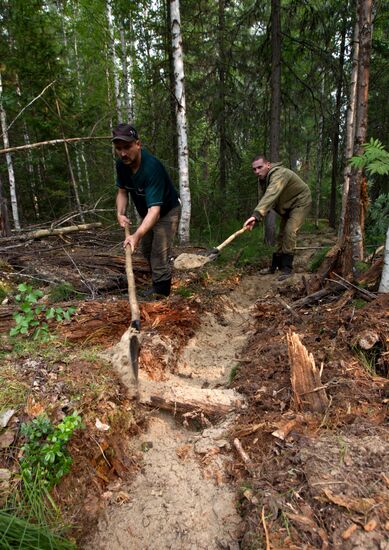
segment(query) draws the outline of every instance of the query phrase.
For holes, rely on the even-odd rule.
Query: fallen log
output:
[[[98,228],[102,227],[102,222],[95,222],[88,224],[81,224],[60,228],[46,229],[42,229],[26,233],[16,234],[10,237],[6,237],[1,239],[1,243],[10,242],[16,240],[26,240],[37,239],[50,236],[63,235],[80,231],[84,231]]]
[[[312,354],[308,352],[306,348],[302,343],[299,337],[296,333],[290,332],[287,336],[288,346],[288,352],[291,370],[291,382],[294,395],[295,406],[300,410],[315,412],[324,412],[328,406],[329,402],[323,385],[322,384],[320,374],[315,365],[315,362]]]

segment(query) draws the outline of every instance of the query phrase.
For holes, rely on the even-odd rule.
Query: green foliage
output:
[[[389,215],[389,194],[382,194],[369,206],[368,217],[366,224],[367,229],[366,232],[368,241],[375,242],[384,242],[388,225]]]
[[[81,294],[74,288],[72,284],[68,282],[65,282],[60,284],[52,286],[50,289],[49,294],[50,301],[56,303],[54,302],[66,301],[72,299],[76,296]]]
[[[13,314],[13,316],[16,326],[10,330],[10,336],[25,335],[30,335],[35,339],[41,338],[44,340],[49,337],[48,321],[54,319],[58,322],[66,320],[70,320],[71,316],[77,309],[72,307],[67,309],[51,307],[47,308],[45,304],[39,304],[39,300],[43,295],[42,291],[34,289],[29,285],[22,284],[18,285],[19,294],[15,298],[19,305],[19,311]]]
[[[364,144],[364,154],[352,157],[350,161],[351,166],[358,168],[362,168],[370,175],[389,175],[389,152],[386,151],[380,140],[371,138],[369,142]]]
[[[26,437],[26,442],[22,447],[23,456],[21,460],[21,468],[23,479],[28,483],[36,479],[49,487],[55,485],[70,469],[72,460],[66,449],[66,445],[72,436],[75,430],[81,427],[81,417],[75,412],[67,416],[58,425],[54,426],[46,416],[42,415],[34,419],[30,422],[22,424],[21,433]]]
[[[313,257],[308,264],[308,270],[311,272],[315,272],[320,266],[323,262],[326,255],[330,249],[330,247],[323,247],[325,248],[319,250]]]

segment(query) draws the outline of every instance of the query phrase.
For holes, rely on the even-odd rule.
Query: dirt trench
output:
[[[235,489],[228,482],[228,468],[232,461],[232,451],[226,434],[233,420],[233,412],[216,425],[209,425],[199,432],[184,426],[168,413],[154,412],[150,419],[147,431],[134,442],[135,450],[142,451],[144,456],[142,468],[132,485],[126,488],[127,500],[120,505],[114,504],[108,506],[98,525],[97,531],[85,548],[89,550],[174,549],[210,550],[223,548],[230,549],[239,548],[238,542],[241,532],[241,519],[237,511]],[[250,308],[257,298],[265,295],[271,288],[272,277],[249,276],[243,279],[240,284],[228,297],[222,297],[222,315],[205,314],[200,327],[184,349],[174,373],[168,375],[167,383],[173,387],[191,386],[217,388],[217,392],[232,392],[224,388],[252,330]]]

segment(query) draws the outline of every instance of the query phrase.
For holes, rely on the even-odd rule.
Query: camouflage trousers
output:
[[[296,246],[297,233],[303,223],[309,212],[311,207],[311,202],[310,197],[305,201],[301,201],[304,203],[295,207],[288,210],[288,211],[281,215],[280,227],[277,239],[277,252],[287,254],[294,254]]]
[[[172,264],[171,260],[172,252],[172,245],[179,223],[181,210],[181,206],[177,206],[160,218],[153,228],[142,238],[141,245],[142,252],[144,256],[149,263],[151,270],[153,283],[158,283],[171,279],[172,273]]]

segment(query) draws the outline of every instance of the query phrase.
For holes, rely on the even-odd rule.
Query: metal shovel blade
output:
[[[136,383],[138,380],[138,364],[140,349],[140,345],[139,338],[138,334],[134,333],[130,334],[129,343],[129,355],[130,365],[132,372],[133,377]]]

